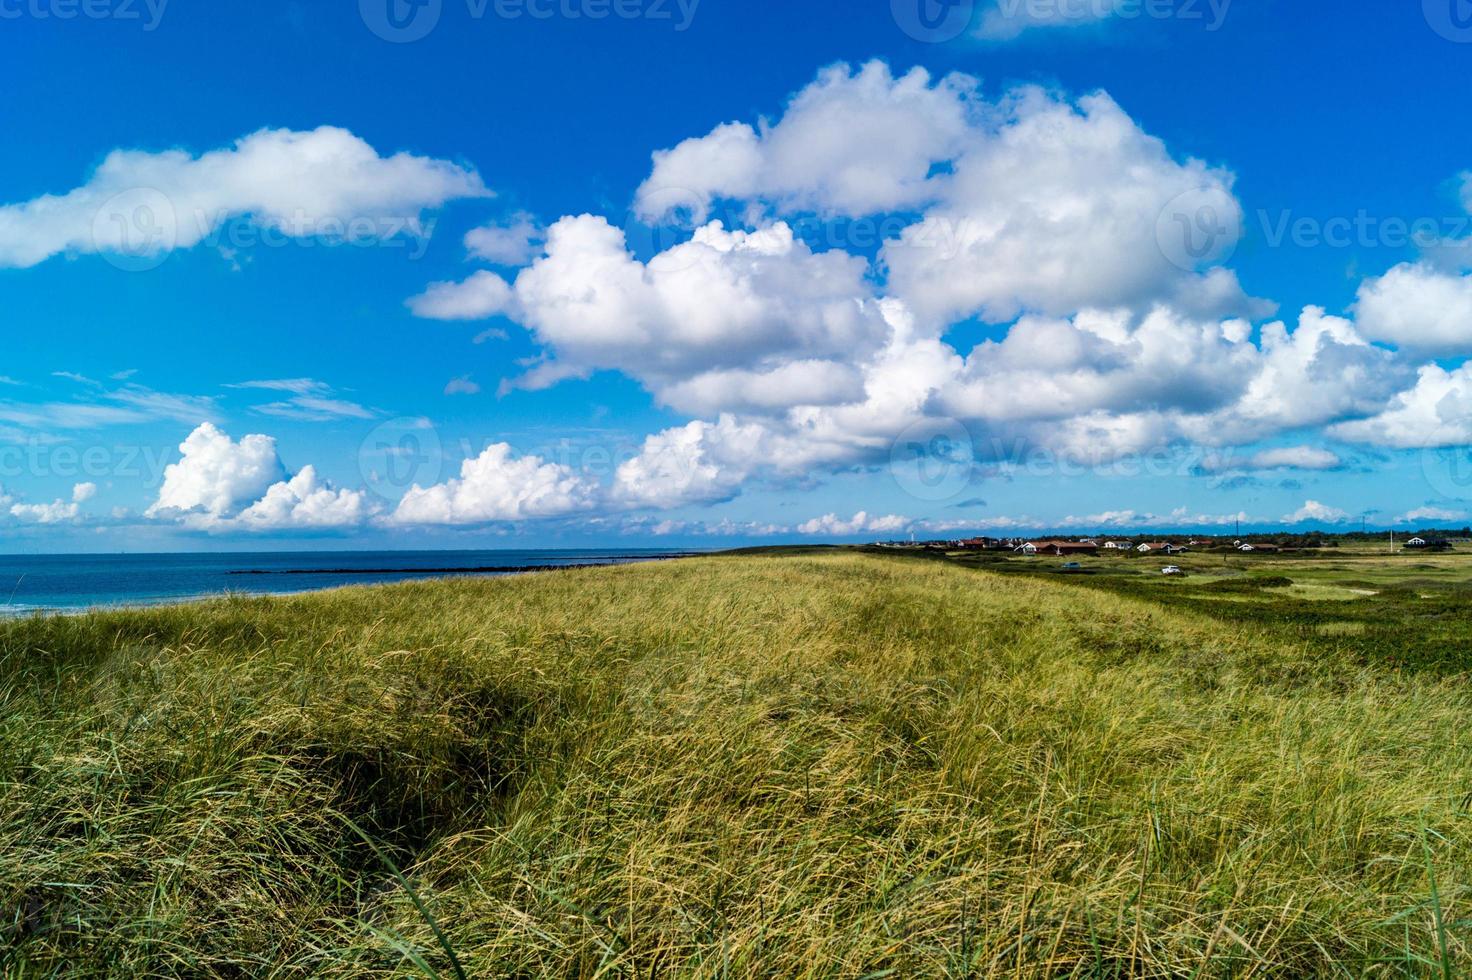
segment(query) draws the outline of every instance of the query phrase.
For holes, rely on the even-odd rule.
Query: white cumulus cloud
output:
[[[1368,280],[1360,287],[1356,309],[1357,319],[1366,337],[1434,356],[1472,356],[1472,277],[1442,272],[1423,263],[1397,265],[1381,277]]]
[[[1336,524],[1345,522],[1351,516],[1345,511],[1314,500],[1308,500],[1299,510],[1282,518],[1284,524],[1318,523],[1323,524]]]
[[[290,480],[273,484],[261,498],[228,523],[232,529],[255,531],[282,530],[318,530],[351,528],[363,525],[377,510],[364,492],[335,489],[319,478],[314,467],[308,465]]]
[[[63,252],[151,254],[198,245],[229,219],[243,217],[291,237],[422,234],[421,213],[455,199],[486,197],[490,193],[474,170],[454,163],[403,153],[385,156],[344,128],[322,127],[312,131],[262,130],[238,140],[233,146],[195,156],[181,149],[156,152],[117,149],[108,155],[86,183],[66,193],[0,206],[0,267],[27,268]]]
[[[263,434],[246,435],[238,441],[208,422],[193,431],[180,447],[181,460],[167,467],[159,496],[145,514],[148,518],[178,521],[188,527],[213,532],[347,529],[360,526],[374,514],[374,507],[362,492],[337,489],[320,479],[311,465],[289,477],[277,451],[275,440]]]
[[[1409,511],[1395,518],[1394,524],[1440,523],[1463,521],[1468,520],[1470,515],[1465,511],[1433,506],[1423,506]]]
[[[81,504],[88,502],[96,495],[97,486],[91,482],[75,484],[70,501],[60,499],[48,504],[14,504],[10,509],[10,515],[24,523],[50,525],[78,521],[81,516]],[[7,501],[10,498],[0,498],[0,502]]]
[[[1472,363],[1450,371],[1435,364],[1422,366],[1413,386],[1399,393],[1379,412],[1367,418],[1340,423],[1330,428],[1329,433],[1336,438],[1394,448],[1437,448],[1472,444]]]
[[[535,456],[516,457],[508,443],[489,446],[480,456],[464,461],[459,478],[426,488],[415,485],[404,496],[389,521],[402,525],[471,525],[564,516],[590,510],[599,498],[599,486],[566,466],[549,462]]]
[[[538,254],[545,232],[529,213],[518,212],[498,222],[479,227],[467,233],[464,241],[467,249],[472,256],[493,264],[507,266],[523,266]]]
[[[872,516],[864,511],[860,511],[846,520],[833,512],[805,522],[796,527],[799,533],[809,536],[841,537],[869,533],[894,533],[902,531],[912,523],[909,518],[896,515]]]

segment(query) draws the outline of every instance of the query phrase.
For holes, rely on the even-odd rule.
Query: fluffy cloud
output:
[[[1282,518],[1284,524],[1302,524],[1306,523],[1335,524],[1342,523],[1348,519],[1349,515],[1346,511],[1326,505],[1314,500],[1309,500],[1297,511]]]
[[[364,493],[337,489],[321,480],[311,465],[289,478],[277,452],[274,439],[264,435],[248,435],[237,441],[211,424],[203,424],[180,445],[181,461],[167,467],[158,498],[145,514],[148,518],[176,520],[191,528],[213,532],[345,529],[362,525],[374,512]]]
[[[1465,511],[1455,510],[1432,506],[1426,506],[1414,509],[1395,518],[1394,523],[1399,524],[1443,523],[1448,522],[1467,521],[1470,515]]]
[[[1325,449],[1306,445],[1300,446],[1271,448],[1247,455],[1239,455],[1234,453],[1214,454],[1203,460],[1200,470],[1210,474],[1243,471],[1255,471],[1279,469],[1292,469],[1322,471],[1338,469],[1344,465],[1342,459],[1335,453]]]
[[[498,274],[481,269],[463,282],[442,282],[431,285],[422,295],[411,298],[407,303],[414,315],[428,319],[445,320],[478,320],[506,313],[512,308],[512,295],[510,286]]]
[[[521,266],[530,262],[538,253],[540,244],[546,233],[527,212],[518,212],[499,222],[476,228],[467,233],[464,241],[467,249],[473,257],[493,264],[507,266]]]
[[[197,245],[229,219],[242,217],[291,237],[353,234],[361,221],[374,226],[360,232],[379,238],[410,231],[423,234],[417,223],[423,211],[456,199],[490,195],[475,171],[446,161],[399,153],[385,158],[360,138],[341,128],[324,127],[311,131],[263,130],[242,138],[231,147],[194,156],[180,149],[156,153],[122,149],[109,153],[87,183],[67,193],[0,207],[0,267],[27,268],[64,252],[152,255]]]
[[[479,394],[482,389],[468,374],[450,380],[443,391],[446,396],[460,395],[472,395]]]
[[[1465,364],[1452,372],[1434,364],[1429,364],[1421,368],[1414,386],[1396,395],[1382,411],[1368,418],[1336,424],[1329,431],[1331,435],[1345,440],[1395,448],[1436,448],[1472,444],[1472,364]]]
[[[943,406],[959,417],[992,421],[1057,421],[1105,411],[1115,414],[1165,408],[1199,412],[1221,408],[1242,396],[1259,368],[1259,352],[1249,344],[1231,342],[1219,322],[1191,320],[1159,308],[1137,322],[1128,313],[1083,312],[1070,321],[1028,316],[1015,323],[1001,341],[979,344],[967,359],[965,371],[943,392]]]
[[[1109,511],[1088,516],[1070,516],[1057,523],[1058,527],[1074,529],[1080,528],[1125,530],[1136,529],[1181,529],[1193,527],[1230,527],[1240,523],[1249,523],[1254,520],[1242,512],[1227,515],[1194,513],[1182,506],[1164,515],[1130,510]]]
[[[264,435],[246,435],[238,443],[212,424],[206,423],[194,430],[180,446],[181,460],[167,467],[158,498],[145,514],[150,517],[197,515],[209,520],[217,520],[237,511],[243,506],[262,497],[268,489],[286,474],[278,456],[274,439]]]
[[[714,424],[698,421],[648,436],[638,455],[618,466],[612,492],[613,499],[632,508],[671,509],[688,504],[717,502],[733,497],[763,457],[770,457],[770,432],[758,425],[743,425],[730,416],[723,416]]]
[[[1443,272],[1424,264],[1405,263],[1395,267],[1381,277],[1368,280],[1360,287],[1356,309],[1358,323],[1367,337],[1436,356],[1472,356],[1472,278]]]
[[[920,212],[922,217],[882,247],[891,290],[934,330],[972,314],[1002,323],[1027,310],[1063,317],[1086,307],[1143,306],[1162,298],[1202,313],[1254,308],[1227,269],[1196,274],[1226,253],[1240,235],[1242,211],[1232,192],[1233,175],[1195,160],[1178,161],[1101,92],[1071,103],[1036,87],[1022,87],[988,103],[974,79],[956,74],[935,82],[920,68],[896,78],[882,62],[833,66],[793,98],[781,120],[756,128],[734,122],[655,156],[654,170],[637,195],[637,212],[652,221],[679,209],[703,219],[715,201],[732,200],[777,215],[808,213],[853,218],[896,212]]]
[[[70,502],[59,499],[49,504],[16,504],[10,507],[10,515],[24,523],[50,525],[77,521],[81,515],[80,505],[94,498],[98,489],[94,483],[81,483],[74,486]],[[10,498],[0,497],[0,501],[8,501]]]
[[[1351,321],[1326,315],[1322,308],[1307,307],[1301,314],[1295,330],[1278,321],[1262,327],[1260,351],[1252,377],[1241,398],[1234,405],[1187,428],[1188,437],[1205,444],[1243,444],[1282,432],[1375,413],[1410,380],[1411,368],[1391,353],[1368,344]]]
[[[272,485],[261,499],[244,510],[229,523],[229,528],[252,531],[283,530],[318,530],[351,528],[363,525],[376,511],[366,494],[357,491],[337,490],[320,480],[314,468],[308,465],[290,480]]]
[[[801,393],[790,381],[820,381],[830,397],[852,395],[856,389],[848,363],[880,347],[889,330],[866,276],[865,260],[839,252],[813,253],[780,223],[758,231],[728,231],[717,222],[698,229],[691,240],[642,263],[629,253],[623,233],[598,216],[561,219],[549,231],[545,255],[517,277],[513,292],[495,274],[483,271],[458,285],[438,284],[409,304],[420,315],[446,319],[491,312],[511,312],[550,351],[549,358],[519,382],[532,389],[604,368],[622,371],[641,380],[670,406],[692,411],[709,411],[718,401],[707,390],[737,387],[768,403],[789,404]],[[794,370],[793,360],[809,362]]]
[[[415,485],[406,493],[389,522],[401,525],[471,525],[564,516],[592,509],[600,495],[598,486],[565,466],[530,456],[515,459],[511,447],[505,443],[489,446],[479,457],[463,462],[460,477],[425,489]]]
[[[756,128],[744,123],[730,123],[654,156],[654,170],[636,194],[637,211],[648,220],[660,220],[675,210],[692,211],[696,221],[704,220],[713,201],[763,199],[783,212],[810,211],[826,214],[860,215],[916,208],[932,199],[940,182],[931,172],[936,163],[957,156],[967,141],[976,80],[957,74],[933,83],[930,74],[919,67],[896,79],[882,62],[871,62],[854,72],[847,64],[830,67],[792,99],[782,120]]]
[[[843,537],[869,533],[895,533],[903,530],[911,524],[911,519],[897,515],[871,516],[862,510],[848,520],[831,513],[800,524],[797,529],[799,533],[810,536]]]
[[[1160,141],[1144,133],[1106,94],[1094,94],[1071,103],[1032,87],[1012,92],[993,107],[989,127],[978,132],[974,144],[956,160],[942,200],[882,249],[892,293],[908,301],[922,321],[942,325],[973,315],[1002,323],[1025,311],[1064,316],[1085,308],[1144,307],[1161,300],[1208,314],[1253,308],[1228,270],[1218,268],[1203,276],[1196,269],[1218,260],[1239,235],[1243,213],[1232,192],[1233,175],[1195,160],[1177,162]]]

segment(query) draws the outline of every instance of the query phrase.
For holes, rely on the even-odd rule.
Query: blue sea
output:
[[[637,549],[603,550],[528,550],[404,552],[374,552],[0,556],[0,616],[151,605],[199,599],[227,593],[278,594],[320,590],[349,585],[399,582],[441,577],[494,576],[565,567],[631,563],[677,556],[674,552]]]

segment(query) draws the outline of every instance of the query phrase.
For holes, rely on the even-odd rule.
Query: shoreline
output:
[[[305,596],[347,588],[385,586],[459,578],[504,578],[513,576],[610,568],[652,562],[670,561],[697,556],[696,552],[680,553],[672,552],[653,555],[616,555],[604,560],[565,564],[536,564],[475,568],[400,569],[312,569],[252,570],[230,571],[225,575],[249,578],[319,575],[351,576],[391,575],[405,578],[375,582],[342,582],[311,588],[265,591],[246,588],[215,591],[178,596],[126,600],[113,604],[17,607],[12,604],[0,604],[0,624],[34,618],[71,617],[157,609],[200,604],[227,597],[264,598]]]

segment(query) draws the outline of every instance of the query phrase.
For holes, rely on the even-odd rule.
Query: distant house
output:
[[[1449,541],[1442,539],[1427,539],[1417,536],[1406,542],[1405,547],[1409,549],[1443,552],[1452,550],[1452,546]]]
[[[1027,542],[1017,548],[1018,552],[1030,555],[1043,555],[1059,557],[1066,556],[1092,555],[1097,553],[1099,549],[1097,544],[1091,542],[1051,541]]]
[[[1238,546],[1238,550],[1242,552],[1276,553],[1282,550],[1279,546],[1274,544],[1260,543],[1244,543]]]
[[[1173,543],[1167,542],[1152,542],[1140,544],[1136,549],[1139,553],[1145,554],[1150,553],[1176,554],[1185,551],[1186,549]]]
[[[1104,543],[1103,548],[1106,550],[1130,550],[1130,544],[1126,542],[1110,541]]]
[[[1426,539],[1419,537],[1414,537],[1406,542],[1405,547],[1410,548],[1424,548],[1428,547],[1429,543]]]

